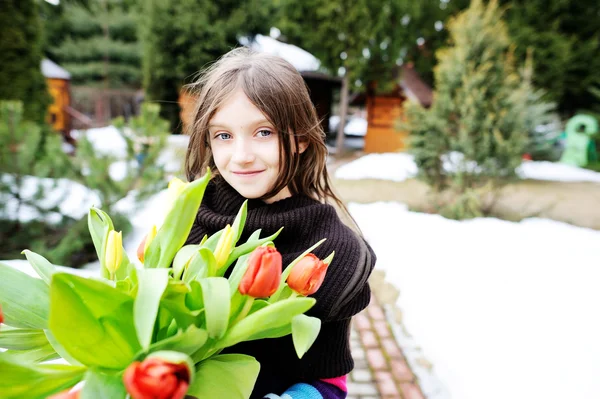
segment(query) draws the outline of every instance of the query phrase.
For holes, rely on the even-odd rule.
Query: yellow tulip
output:
[[[233,242],[234,234],[233,230],[228,223],[220,237],[214,252],[217,268],[224,266],[230,254]]]
[[[121,264],[123,252],[122,241],[122,232],[118,232],[111,230],[108,234],[105,256],[105,267],[109,272],[112,277]]]

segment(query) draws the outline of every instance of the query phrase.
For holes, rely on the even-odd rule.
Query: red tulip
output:
[[[171,363],[161,358],[146,358],[143,362],[133,362],[126,370],[123,377],[125,387],[132,399],[180,399],[184,398],[188,389],[191,377],[189,368],[186,363]]]
[[[327,271],[328,265],[321,260],[316,256],[312,254],[308,254],[297,263],[293,267],[287,279],[287,283],[290,288],[301,295],[306,296],[313,294],[319,289],[323,282]]]
[[[248,267],[243,277],[239,286],[239,290],[241,294],[250,296],[256,298],[263,298],[271,296],[276,291],[279,286],[282,272],[282,258],[280,253],[273,247],[257,247],[250,256]]]
[[[0,324],[4,322],[4,316],[0,305]]]
[[[79,399],[80,395],[80,389],[75,390],[71,392],[71,388],[51,396],[46,399]]]

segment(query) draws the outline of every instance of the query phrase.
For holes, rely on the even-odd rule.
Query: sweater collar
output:
[[[272,233],[284,226],[285,235],[294,232],[298,233],[297,229],[304,229],[308,224],[306,220],[324,206],[318,201],[302,194],[296,194],[269,204],[259,199],[248,199],[248,215],[246,221],[245,232],[252,232],[258,229],[262,229],[261,237]],[[222,178],[216,177],[208,184],[198,215],[197,223],[204,226],[207,231],[211,233],[223,228],[224,224],[231,224],[235,216],[246,199],[241,195]]]

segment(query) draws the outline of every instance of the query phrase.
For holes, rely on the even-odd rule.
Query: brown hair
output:
[[[202,72],[197,81],[186,88],[198,99],[190,126],[190,140],[186,155],[185,168],[189,181],[198,178],[209,167],[214,175],[218,174],[211,151],[207,125],[215,113],[236,89],[241,88],[250,101],[262,112],[273,125],[280,135],[279,177],[276,183],[261,199],[271,198],[287,186],[292,194],[303,194],[323,202],[331,199],[347,213],[347,209],[331,188],[331,183],[326,166],[327,148],[325,144],[325,134],[318,119],[315,108],[310,99],[306,85],[302,77],[292,65],[280,57],[254,51],[244,47],[230,51]],[[305,152],[299,153],[299,142],[307,144]]]

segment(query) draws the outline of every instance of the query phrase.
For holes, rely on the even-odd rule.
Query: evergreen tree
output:
[[[546,90],[550,99],[557,102],[562,113],[569,115],[599,103],[587,89],[592,86],[600,84],[600,59],[598,55],[600,51],[600,3],[595,0],[568,0],[558,1],[532,0],[506,0],[501,2],[507,6],[507,20],[510,33],[516,44],[516,58],[524,59],[528,49],[533,49],[534,68],[533,84]]]
[[[435,70],[436,91],[432,107],[426,110],[414,103],[409,104],[406,111],[407,123],[403,127],[411,134],[410,150],[414,155],[421,177],[439,191],[449,187],[462,194],[489,182],[495,183],[515,175],[515,169],[520,163],[524,148],[527,142],[526,109],[529,85],[517,72],[506,27],[497,0],[493,0],[486,6],[479,0],[473,0],[469,9],[450,20],[448,27],[450,34],[449,46],[437,52],[438,64]]]
[[[137,4],[131,0],[89,0],[85,5],[75,2],[55,6],[47,4],[42,8],[45,25],[45,46],[50,57],[70,72],[72,76],[72,84],[77,85],[112,87],[116,88],[125,87],[141,88],[141,48],[137,36]]]
[[[143,79],[147,100],[159,102],[161,106],[161,116],[169,121],[173,130],[180,130],[178,98],[182,86],[191,81],[196,73],[208,64],[238,45],[238,36],[268,32],[271,8],[271,0],[251,0],[235,1],[231,0],[215,2],[208,0],[143,0],[141,13],[142,17],[140,37],[143,43]]]
[[[15,100],[24,103],[24,117],[29,120],[40,124],[44,122],[50,100],[50,96],[47,90],[45,79],[41,71],[42,52],[41,27],[38,12],[38,5],[36,0],[3,0],[0,15],[0,100]]]

